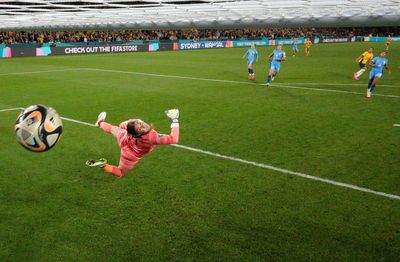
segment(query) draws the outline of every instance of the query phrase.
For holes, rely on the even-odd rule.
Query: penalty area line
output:
[[[60,117],[61,119],[72,122],[78,123],[84,125],[95,127],[97,127],[93,124],[92,124],[85,122],[69,118],[65,117]],[[6,112],[11,111],[24,110],[25,108],[20,107],[22,108],[17,107],[17,108],[1,109],[0,112]]]
[[[400,124],[395,124],[392,126],[396,127],[400,127]]]
[[[1,109],[0,112],[5,112],[12,111],[21,110],[24,108],[10,108],[8,109]]]
[[[341,90],[330,89],[314,88],[303,87],[292,85],[287,85],[284,83],[282,84],[278,83],[273,85],[276,86],[279,88],[281,87],[291,89],[299,89],[304,90],[319,91],[323,92],[342,93],[349,94],[362,95],[366,96],[366,93],[357,92]],[[400,98],[400,96],[396,95],[382,94],[373,94],[373,96],[389,97],[396,98]]]
[[[304,82],[298,82],[294,83],[292,82],[288,82],[283,84],[292,85],[307,85],[328,86],[366,86],[365,84],[357,83],[322,83]],[[391,87],[400,88],[400,86],[394,85],[383,84],[379,84],[379,86],[384,87]]]
[[[72,122],[80,124],[89,126],[94,127],[96,127],[96,125],[81,121],[65,117],[61,117],[61,119]]]
[[[75,71],[78,69],[72,68],[67,68],[65,69],[56,69],[48,70],[36,71],[32,71],[18,72],[4,73],[0,74],[0,76],[17,75],[34,74],[48,73],[59,72],[71,71]]]
[[[350,184],[345,183],[323,178],[317,176],[313,176],[302,173],[289,170],[265,164],[247,160],[242,159],[213,152],[196,148],[183,145],[179,144],[172,145],[172,146],[190,151],[199,153],[215,157],[233,161],[257,167],[274,171],[303,178],[321,182],[362,192],[376,195],[392,199],[400,200],[400,196],[398,195],[390,194]],[[88,126],[95,127],[95,125],[93,124],[65,117],[62,117],[62,119],[68,121]],[[3,112],[15,110],[21,110],[21,108],[12,108],[0,110],[0,112]]]
[[[177,79],[181,79],[201,81],[218,82],[226,83],[241,84],[261,86],[265,86],[265,83],[257,83],[242,81],[231,80],[217,79],[196,77],[173,75],[158,74],[141,72],[129,71],[117,70],[94,68],[78,68],[76,69],[91,71],[105,72],[126,74],[147,76]],[[310,87],[299,86],[291,85],[287,85],[284,83],[278,83],[271,85],[271,88],[275,86],[279,88],[297,89],[302,90],[324,92],[337,93],[359,95],[365,95],[365,93],[351,91],[331,89],[316,88]],[[400,98],[400,95],[380,94],[374,94],[374,96],[387,97],[396,98]]]
[[[377,191],[370,189],[361,187],[354,185],[336,181],[323,178],[289,170],[261,163],[259,163],[242,159],[212,152],[190,147],[178,144],[172,146],[204,154],[216,157],[230,160],[250,165],[270,170],[286,174],[300,177],[325,183],[333,185],[347,188],[363,192],[377,195],[389,198],[394,199],[400,200],[400,196]]]
[[[130,71],[116,70],[96,68],[69,68],[67,69],[59,69],[40,71],[34,71],[20,72],[8,73],[0,74],[0,76],[15,75],[33,74],[48,73],[56,72],[73,71],[83,71],[81,70],[116,73],[147,76],[154,77],[159,77],[177,79],[181,79],[201,81],[217,82],[226,83],[239,84],[243,84],[257,86],[265,86],[265,83],[257,83],[242,81],[231,80],[217,79],[196,77],[173,75],[158,74],[141,72]],[[278,87],[279,88],[297,89],[301,90],[323,92],[337,93],[357,95],[365,95],[365,93],[351,91],[332,89],[317,88],[301,86],[296,86],[296,84],[303,85],[309,85],[344,86],[357,85],[355,84],[350,84],[332,83],[328,84],[320,83],[277,83],[272,85],[272,88]],[[374,96],[396,98],[400,98],[400,95],[382,94],[375,94],[374,92]],[[385,85],[378,85],[381,86],[386,86],[397,87],[399,86]]]

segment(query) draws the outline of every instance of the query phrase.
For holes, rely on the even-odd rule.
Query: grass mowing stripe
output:
[[[80,68],[81,70],[98,71],[103,72],[118,73],[127,74],[140,75],[158,77],[170,78],[183,79],[190,80],[207,81],[216,82],[231,83],[235,83],[253,85],[264,85],[262,84],[255,83],[243,81],[229,80],[219,79],[203,78],[186,76],[172,75],[159,74],[140,72],[132,71],[112,70],[108,69],[90,68]]]
[[[275,86],[280,87],[292,89],[298,89],[305,90],[320,91],[325,92],[342,93],[351,94],[362,95],[366,96],[366,93],[357,92],[340,90],[329,89],[311,88],[298,86],[281,84],[274,84]],[[382,94],[375,94],[374,92],[373,96],[389,97],[396,98],[400,98],[400,96],[396,95]]]
[[[103,72],[119,73],[126,74],[141,75],[157,77],[184,79],[192,80],[207,81],[217,82],[232,83],[252,85],[265,86],[266,84],[255,83],[242,81],[226,80],[203,78],[184,76],[170,75],[158,74],[139,72],[130,71],[112,70],[107,69],[89,68],[80,68],[80,70],[100,71]],[[281,84],[274,84],[274,86],[286,88],[306,90],[315,91],[330,92],[361,95],[365,95],[365,93],[356,92],[339,90],[314,88],[296,86],[292,86]],[[373,95],[376,96],[396,98],[400,98],[400,96],[395,95],[375,94]]]
[[[400,196],[377,191],[370,189],[361,187],[354,185],[327,179],[321,178],[322,177],[313,176],[302,173],[289,170],[261,163],[259,163],[242,159],[208,151],[179,144],[175,144],[171,146],[179,148],[212,156],[242,163],[274,171],[282,173],[296,176],[308,179],[319,181],[325,183],[347,188],[359,191],[389,198],[394,199],[400,200]],[[96,125],[85,122],[69,118],[62,117],[62,119],[76,123],[93,127]],[[5,111],[19,110],[22,108],[13,108],[11,109],[7,109]],[[6,112],[1,109],[0,112]]]
[[[6,73],[0,74],[0,76],[15,75],[33,74],[47,73],[58,72],[71,71],[75,71],[78,69],[72,68],[68,68],[66,69],[56,69],[52,70],[36,71],[28,71],[22,72]]]
[[[283,84],[292,85],[320,85],[325,86],[323,85],[332,86],[367,86],[366,84],[356,83],[350,84],[352,83],[312,83],[314,82],[309,83],[305,82],[293,83],[286,83],[286,82]],[[400,88],[400,86],[394,85],[379,84],[379,86],[386,87],[393,87]]]
[[[0,74],[0,76],[15,75],[33,74],[46,73],[56,72],[71,71],[77,71],[82,70],[95,71],[116,73],[129,74],[149,76],[171,78],[204,81],[218,82],[229,83],[243,84],[252,85],[265,86],[265,84],[256,83],[241,81],[227,80],[204,78],[192,77],[186,76],[170,75],[147,73],[142,72],[126,71],[116,70],[93,68],[73,68],[69,69],[50,70],[42,71],[20,72]],[[313,88],[307,87],[295,86],[296,83],[285,83],[281,84],[277,83],[279,84],[274,84],[274,86],[286,88],[306,90],[314,91],[327,92],[339,93],[361,95],[366,95],[364,93],[349,91],[330,89]],[[384,94],[374,94],[374,96],[387,97],[396,98],[400,98],[400,96],[396,95]],[[343,84],[329,84],[307,83],[314,85],[345,85]],[[386,85],[386,86],[397,87],[397,86]],[[353,85],[351,84],[345,84],[348,85]],[[379,86],[384,86],[383,84]]]
[[[179,145],[171,145],[173,146],[200,153],[209,155],[238,162],[275,171],[282,173],[296,176],[304,178],[318,181],[334,185],[343,187],[348,188],[359,191],[369,193],[394,199],[400,200],[400,196],[377,191],[366,188],[361,187],[354,185],[327,179],[322,178],[301,173],[289,170],[268,165],[251,161],[245,160],[238,158],[224,155],[212,152],[190,147],[177,144]]]

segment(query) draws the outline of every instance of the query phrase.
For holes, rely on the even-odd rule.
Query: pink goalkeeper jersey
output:
[[[127,127],[127,123],[132,120],[122,122],[119,126],[120,128],[117,135],[118,143],[121,149],[121,157],[131,161],[139,160],[154,149],[156,145],[161,144],[174,144],[178,143],[179,139],[179,127],[175,127],[171,128],[171,133],[168,135],[159,135],[155,130],[151,130],[148,134],[145,135],[140,138],[135,138],[129,135],[128,134],[126,129]]]

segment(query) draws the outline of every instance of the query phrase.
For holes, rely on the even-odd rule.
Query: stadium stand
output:
[[[400,27],[381,27],[377,28],[281,28],[259,29],[237,29],[221,30],[213,29],[168,30],[129,30],[107,31],[75,31],[53,32],[0,32],[0,44],[5,44],[9,45],[16,44],[31,44],[54,43],[74,43],[78,42],[82,43],[91,42],[125,42],[138,40],[142,40],[146,41],[150,40],[171,41],[185,39],[189,40],[212,39],[237,39],[241,38],[252,39],[266,38],[273,39],[281,37],[313,37],[317,36],[324,37],[328,37],[377,36],[400,35]]]

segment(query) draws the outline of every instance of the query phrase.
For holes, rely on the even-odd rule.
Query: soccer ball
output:
[[[17,118],[15,128],[15,132],[18,142],[25,148],[31,151],[38,152],[43,152],[48,150],[55,146],[59,140],[61,136],[63,128],[61,119],[57,112],[53,108],[42,105],[32,105],[24,110]]]

